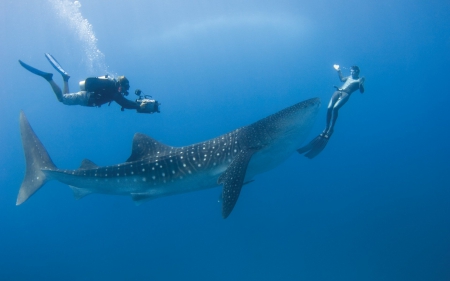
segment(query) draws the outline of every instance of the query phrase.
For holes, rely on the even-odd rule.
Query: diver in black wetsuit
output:
[[[77,105],[95,107],[99,107],[104,104],[114,101],[122,106],[121,110],[126,109],[135,109],[140,113],[150,113],[159,112],[159,103],[153,100],[147,99],[139,99],[134,102],[123,97],[128,95],[128,91],[130,87],[128,79],[124,76],[120,76],[116,79],[106,76],[88,78],[84,81],[80,81],[80,92],[74,93],[69,93],[68,81],[70,77],[68,73],[63,69],[53,56],[46,52],[45,56],[53,67],[62,75],[64,83],[63,91],[53,80],[53,74],[41,71],[26,64],[19,59],[19,62],[24,68],[33,73],[46,79],[50,84],[58,100],[66,105]]]
[[[334,65],[334,67],[338,73],[340,81],[344,83],[341,88],[335,87],[337,89],[333,94],[330,100],[327,111],[326,126],[324,131],[307,145],[297,150],[301,154],[306,152],[305,156],[311,159],[318,155],[325,147],[329,139],[333,133],[335,124],[338,117],[338,111],[348,100],[353,92],[359,89],[360,93],[364,93],[364,87],[365,77],[359,77],[360,70],[358,66],[352,66],[350,69],[351,76],[344,77],[338,65]]]

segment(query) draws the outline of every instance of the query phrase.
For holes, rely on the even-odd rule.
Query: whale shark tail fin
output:
[[[322,152],[322,151],[326,146],[330,137],[329,135],[325,134],[322,133],[305,146],[297,150],[300,154],[301,154],[305,153],[305,157],[311,159],[315,157]]]
[[[52,170],[57,169],[47,152],[45,148],[36,135],[30,125],[22,110],[20,113],[20,128],[26,163],[26,169],[25,176],[21,185],[17,199],[16,205],[20,205],[24,202],[49,180],[45,173],[41,169]]]

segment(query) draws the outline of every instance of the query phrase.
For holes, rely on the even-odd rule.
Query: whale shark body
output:
[[[131,196],[133,200],[139,202],[160,197],[210,188],[223,184],[222,199],[222,215],[225,219],[232,211],[238,199],[242,186],[251,181],[255,175],[270,170],[285,160],[297,150],[306,138],[315,120],[320,104],[319,98],[314,98],[296,104],[247,126],[242,127],[220,136],[203,142],[181,147],[168,146],[140,133],[136,133],[133,139],[131,156],[123,163],[109,166],[99,167],[89,160],[84,159],[77,170],[66,170],[57,168],[31,127],[23,112],[20,113],[20,127],[26,162],[26,170],[24,179],[20,188],[16,204],[20,205],[24,202],[49,180],[57,180],[70,186],[77,199],[93,193]]]

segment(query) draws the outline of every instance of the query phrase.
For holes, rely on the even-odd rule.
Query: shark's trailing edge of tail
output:
[[[51,170],[56,169],[56,167],[49,156],[46,150],[32,129],[24,113],[21,110],[20,115],[20,128],[26,163],[26,172],[17,198],[16,205],[22,204],[42,186],[49,180],[41,169]]]

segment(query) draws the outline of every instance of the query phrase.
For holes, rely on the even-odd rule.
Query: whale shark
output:
[[[242,127],[212,139],[182,147],[169,146],[141,133],[136,133],[133,138],[131,155],[124,163],[99,167],[90,160],[84,159],[77,170],[60,169],[56,167],[45,148],[33,130],[22,110],[20,114],[20,129],[26,164],[25,175],[18,194],[16,205],[23,203],[48,181],[55,180],[68,185],[77,199],[93,193],[129,196],[138,203],[155,198],[211,188],[223,185],[222,194],[222,215],[224,219],[230,215],[237,201],[243,185],[252,181],[256,175],[274,168],[293,154],[300,146],[310,132],[320,106],[320,100],[316,97],[295,104],[250,125]]]

